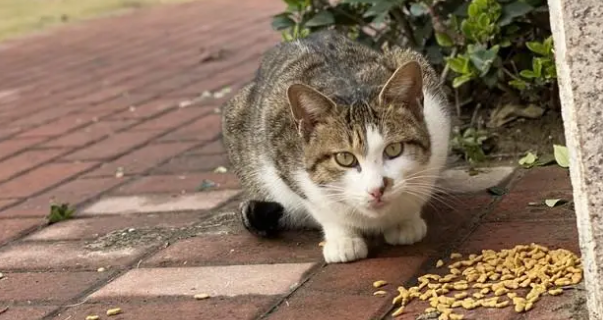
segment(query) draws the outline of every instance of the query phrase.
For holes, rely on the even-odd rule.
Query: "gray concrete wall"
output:
[[[603,0],[549,0],[551,23],[555,45],[556,61],[566,138],[570,156],[570,171],[573,188],[580,244],[583,261],[590,319],[595,320],[603,319]]]

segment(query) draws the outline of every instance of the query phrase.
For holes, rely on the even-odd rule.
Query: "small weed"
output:
[[[451,142],[453,150],[463,155],[465,160],[469,161],[472,164],[478,163],[484,161],[486,157],[483,147],[483,143],[489,138],[485,130],[480,130],[473,128],[468,128],[463,131],[457,129],[456,128]]]
[[[70,203],[63,203],[59,205],[55,204],[51,204],[50,212],[47,218],[49,224],[60,222],[66,220],[71,219],[74,213],[75,213],[75,209],[71,207]]]

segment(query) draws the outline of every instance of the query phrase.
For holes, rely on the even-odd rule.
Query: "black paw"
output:
[[[243,224],[248,231],[262,237],[273,237],[279,232],[279,222],[285,212],[283,206],[278,203],[273,202],[249,200],[241,203],[239,207],[239,211]]]

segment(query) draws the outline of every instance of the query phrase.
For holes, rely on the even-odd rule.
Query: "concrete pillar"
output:
[[[565,133],[570,156],[570,173],[573,188],[579,238],[585,273],[585,284],[590,320],[603,320],[603,0],[549,0],[550,18],[553,35]]]

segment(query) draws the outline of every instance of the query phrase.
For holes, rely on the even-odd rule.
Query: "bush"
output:
[[[288,10],[275,16],[272,23],[273,28],[282,32],[284,40],[289,41],[326,28],[333,28],[344,32],[351,38],[369,45],[379,50],[395,47],[410,47],[424,54],[442,75],[442,79],[455,102],[458,115],[466,119],[475,119],[474,111],[481,106],[497,107],[510,104],[534,108],[558,108],[556,75],[551,34],[546,0],[343,0],[339,1],[313,0],[285,0]],[[465,123],[465,127],[473,127],[474,123]]]

